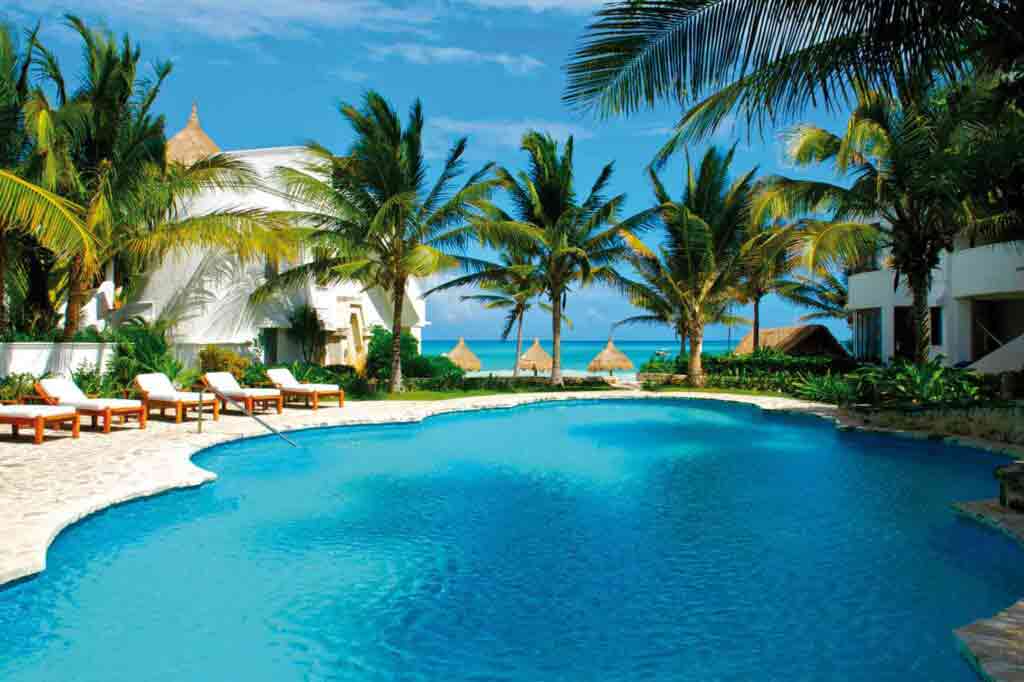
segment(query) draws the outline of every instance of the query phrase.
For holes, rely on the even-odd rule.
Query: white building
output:
[[[1024,367],[1024,242],[1007,242],[977,245],[960,239],[953,251],[944,254],[934,274],[929,296],[932,318],[932,355],[943,355],[949,364],[968,365],[985,372],[1018,370]],[[910,293],[903,281],[894,289],[894,270],[882,268],[850,275],[848,309],[853,312],[854,350],[858,357],[888,362],[895,358],[911,356],[913,345],[913,336]]]
[[[203,345],[218,344],[237,350],[247,350],[255,339],[262,346],[265,362],[286,362],[301,358],[299,348],[287,335],[290,313],[306,303],[316,310],[328,337],[326,364],[357,364],[365,352],[372,326],[391,327],[392,313],[389,297],[379,290],[363,291],[361,284],[347,283],[322,287],[311,284],[272,303],[254,308],[248,302],[249,296],[267,277],[269,266],[265,263],[241,263],[237,259],[212,252],[195,252],[168,257],[156,270],[147,274],[131,299],[115,311],[113,275],[112,271],[87,306],[82,326],[94,324],[102,328],[106,323],[137,316],[151,321],[161,318],[176,320],[169,334],[179,358],[190,362]],[[167,142],[167,159],[187,164],[221,151],[200,126],[195,105],[186,127]],[[194,208],[198,212],[230,208],[257,208],[270,211],[296,209],[280,196],[263,191],[223,191],[203,197]],[[275,167],[301,165],[305,151],[300,147],[279,147],[231,152],[234,156],[250,165],[267,183],[271,183]],[[425,304],[418,282],[411,280],[402,316],[403,326],[419,340],[427,323]],[[308,262],[308,255],[300,254],[298,262]]]

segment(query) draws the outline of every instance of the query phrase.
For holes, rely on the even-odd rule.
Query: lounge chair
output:
[[[36,393],[49,405],[67,406],[77,409],[79,414],[91,417],[92,428],[97,428],[97,420],[102,420],[102,433],[110,433],[112,418],[116,416],[123,422],[126,418],[134,418],[138,421],[140,429],[146,429],[147,415],[142,401],[123,399],[95,399],[87,397],[72,380],[61,378],[50,378],[41,380],[35,384]]]
[[[80,418],[75,408],[68,406],[30,405],[2,405],[0,409],[0,424],[11,424],[13,436],[18,437],[20,427],[34,428],[34,442],[37,446],[43,442],[44,430],[47,426],[52,428],[63,423],[71,422],[72,438],[79,438]]]
[[[207,372],[202,376],[203,383],[222,399],[222,410],[227,410],[228,400],[243,404],[247,414],[252,414],[258,405],[267,410],[270,405],[275,407],[279,415],[283,410],[283,396],[279,390],[266,388],[244,388],[239,385],[233,375],[228,372]]]
[[[189,409],[200,410],[207,406],[211,407],[214,421],[219,420],[219,404],[215,396],[211,395],[207,397],[195,392],[184,392],[176,390],[166,375],[159,373],[149,373],[136,376],[134,384],[142,395],[145,411],[147,415],[154,409],[159,409],[163,417],[167,408],[175,409],[175,423],[181,423]]]
[[[291,398],[303,399],[308,408],[312,402],[312,409],[317,410],[319,406],[319,401],[321,397],[337,396],[340,408],[344,405],[344,392],[338,385],[326,384],[301,383],[296,380],[290,370],[286,368],[267,369],[266,373],[269,379],[282,394],[285,401]]]

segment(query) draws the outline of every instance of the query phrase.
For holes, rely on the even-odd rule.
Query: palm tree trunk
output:
[[[53,259],[50,253],[36,242],[22,250],[22,255],[28,275],[28,289],[26,295],[24,320],[28,323],[23,331],[32,332],[49,332],[54,326],[56,319],[56,315],[49,291],[49,279],[53,263]]]
[[[81,255],[74,257],[68,272],[68,298],[66,308],[63,341],[70,342],[79,329],[81,317],[81,311],[85,303],[84,299],[85,281],[83,269],[84,265]]]
[[[912,318],[914,326],[914,362],[918,364],[926,363],[929,359],[931,344],[931,320],[930,309],[928,304],[929,280],[928,274],[914,273],[907,276],[912,296]]]
[[[553,361],[551,375],[551,384],[557,386],[562,386],[563,382],[561,370],[561,359],[560,355],[561,341],[562,292],[558,291],[556,296],[553,297],[552,304],[553,357]]]
[[[3,335],[8,330],[8,321],[6,297],[6,285],[7,250],[7,243],[3,228],[0,228],[0,335]]]
[[[516,355],[513,370],[513,377],[519,377],[520,361],[522,350],[522,331],[524,319],[524,311],[520,311],[517,324]]]
[[[753,326],[752,330],[753,338],[753,350],[756,351],[760,348],[760,306],[761,296],[755,296],[753,300]]]
[[[403,277],[393,285],[393,311],[391,361],[391,374],[389,388],[389,393],[398,393],[402,387],[401,347],[402,323],[402,313],[404,304],[405,286],[405,281]]]
[[[690,348],[688,367],[688,381],[691,386],[700,387],[704,386],[704,376],[701,357],[703,342],[703,321],[691,323],[689,330]]]

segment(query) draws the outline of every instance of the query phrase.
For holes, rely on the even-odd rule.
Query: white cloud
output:
[[[591,139],[595,134],[583,127],[562,122],[537,119],[526,119],[515,121],[460,120],[442,116],[428,119],[427,126],[435,131],[450,136],[469,136],[474,144],[481,144],[492,147],[518,147],[525,131],[534,130],[550,134],[561,142],[571,136],[578,140]]]
[[[369,77],[368,73],[354,69],[350,67],[339,67],[328,71],[328,77],[335,78],[352,83],[361,83],[366,81]]]
[[[488,63],[500,65],[507,71],[515,75],[525,75],[544,66],[543,62],[531,56],[523,54],[517,55],[502,53],[479,52],[474,50],[458,47],[450,47],[427,45],[416,43],[399,43],[390,45],[369,46],[370,52],[377,58],[397,57],[416,64]]]
[[[382,0],[179,0],[172,2],[161,0],[92,0],[86,14],[103,16],[119,30],[126,21],[170,29],[184,29],[221,39],[236,40],[270,36],[308,35],[313,29],[357,27],[369,31],[427,33],[437,18],[436,8],[429,3],[412,6],[397,7]],[[66,0],[13,0],[11,12],[21,11],[35,15],[56,15],[67,10]]]
[[[575,13],[587,13],[600,8],[605,0],[463,0],[464,4],[468,4],[480,7],[494,9],[525,9],[537,12],[549,10],[557,10]]]

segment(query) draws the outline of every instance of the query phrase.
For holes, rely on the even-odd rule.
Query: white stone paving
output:
[[[44,443],[36,447],[27,436],[12,441],[9,430],[0,426],[0,585],[37,573],[45,569],[47,548],[62,529],[88,515],[112,505],[182,487],[196,486],[214,480],[216,475],[193,464],[190,458],[204,448],[234,439],[267,433],[257,422],[231,412],[218,421],[204,420],[204,433],[198,434],[195,420],[179,424],[151,418],[147,430],[139,431],[134,424],[115,428],[109,436],[83,428],[80,440],[72,440],[68,432],[47,431]],[[688,398],[721,399],[757,405],[765,409],[804,411],[831,416],[830,407],[779,397],[730,396],[702,393],[654,393],[617,391],[520,394],[465,398],[441,401],[349,401],[342,409],[328,405],[315,412],[300,408],[286,408],[284,414],[260,415],[269,423],[283,431],[310,427],[419,421],[433,415],[466,410],[505,408],[540,401],[583,399],[684,399]]]

